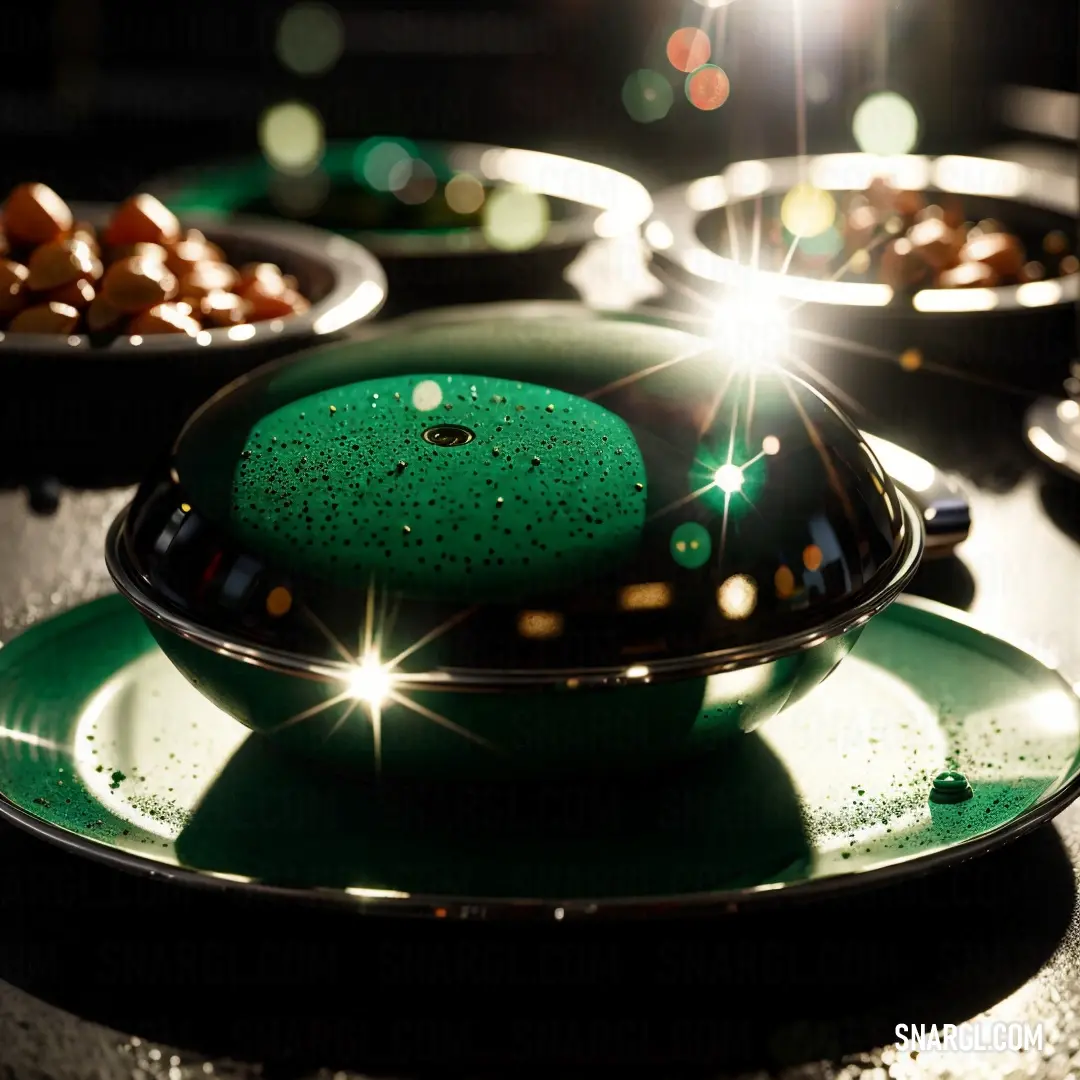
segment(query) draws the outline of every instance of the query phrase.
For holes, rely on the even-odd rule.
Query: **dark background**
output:
[[[560,927],[537,936],[514,928],[389,926],[188,891],[120,874],[0,825],[0,1076],[170,1077],[175,1046],[177,1077],[202,1078],[204,1058],[229,1055],[261,1066],[214,1065],[216,1076],[291,1078],[350,1066],[371,1075],[451,1074],[475,1065],[628,1065],[660,1075],[716,1076],[723,1067],[769,1068],[830,1058],[798,1070],[800,1077],[878,1076],[893,1023],[965,1019],[1021,990],[1009,1019],[1052,1022],[1064,1035],[1040,1076],[1065,1075],[1080,1001],[1076,890],[1080,803],[1047,828],[983,859],[892,888],[768,917],[606,928]],[[255,152],[257,117],[273,102],[300,98],[321,111],[329,138],[388,133],[498,141],[638,164],[643,176],[677,179],[719,169],[730,160],[795,152],[789,0],[734,0],[720,62],[732,78],[732,99],[715,114],[696,113],[680,94],[666,119],[645,126],[629,119],[620,97],[626,75],[644,66],[671,75],[662,48],[671,31],[704,15],[692,0],[543,0],[514,4],[335,4],[347,28],[346,52],[329,75],[304,79],[283,69],[273,49],[283,4],[193,0],[168,5],[136,0],[42,0],[0,8],[0,191],[21,180],[45,180],[71,199],[117,199],[170,167]],[[921,110],[927,152],[970,152],[1019,136],[999,121],[1001,91],[1012,84],[1075,90],[1078,28],[1076,0],[807,0],[807,67],[824,75],[832,95],[809,110],[810,152],[851,148],[850,113],[874,83],[865,27],[887,8],[891,43],[888,82]],[[1076,487],[1040,474],[1020,440],[1022,402],[929,376],[891,403],[910,447],[963,474],[976,488],[973,535],[956,561],[927,567],[921,591],[971,610],[976,618],[1060,649],[1062,664],[1080,674],[1080,624],[1068,591],[1080,578],[1080,501]],[[56,518],[34,517],[20,492],[0,492],[0,636],[108,588],[100,558],[104,527],[126,494],[66,492]],[[999,1075],[985,1059],[971,1062],[968,1075]]]
[[[181,4],[111,0],[42,0],[4,7],[0,43],[0,187],[31,178],[51,183],[69,198],[117,198],[168,167],[255,151],[258,114],[276,101],[300,98],[320,110],[328,138],[397,133],[592,151],[596,157],[640,162],[651,173],[680,178],[737,159],[795,152],[790,0],[735,0],[723,13],[709,12],[691,0],[520,0],[514,3],[336,2],[345,28],[345,51],[333,70],[319,77],[301,77],[286,70],[275,54],[276,27],[287,4],[188,0]],[[890,38],[888,82],[911,99],[924,117],[924,150],[970,151],[1008,135],[999,122],[999,88],[1010,82],[1070,90],[1076,81],[1077,4],[1072,0],[805,0],[807,69],[826,76],[830,97],[809,107],[810,152],[851,148],[850,113],[873,84],[872,31],[884,9]],[[716,113],[698,113],[688,104],[662,49],[674,28],[719,16],[728,21],[718,60],[732,78],[732,99]],[[664,120],[645,125],[632,121],[620,101],[623,82],[631,72],[644,66],[672,76],[676,103]]]

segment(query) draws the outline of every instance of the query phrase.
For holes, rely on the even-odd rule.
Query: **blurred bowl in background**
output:
[[[1020,389],[1035,391],[1059,388],[1075,344],[1072,305],[1080,295],[1080,276],[1075,247],[1077,178],[1004,161],[962,156],[881,158],[856,153],[735,163],[720,174],[668,189],[656,196],[654,215],[644,231],[656,266],[679,281],[672,296],[682,304],[687,288],[710,303],[745,288],[766,305],[759,321],[788,317],[805,335],[799,345],[800,356],[812,363],[825,356],[830,366],[860,366],[872,377],[889,358],[911,370],[923,364],[973,372]],[[898,242],[902,249],[907,227],[936,215],[957,215],[954,233],[964,239],[997,232],[1019,242],[1029,262],[1005,284],[942,288],[934,271],[902,288],[898,283],[897,260],[883,268],[885,253]],[[881,178],[912,206],[906,220],[890,208],[877,227],[859,234],[851,207],[874,200],[876,179]],[[880,351],[877,362],[853,348],[846,362],[835,338]],[[801,219],[808,224],[798,245],[789,226]],[[760,212],[760,240],[754,241],[755,215]],[[787,198],[803,195],[793,214]],[[834,340],[815,344],[814,332]],[[756,249],[759,271],[749,271]],[[995,272],[986,281],[1005,280]]]
[[[441,304],[529,298],[544,299],[575,296],[563,275],[589,241],[637,234],[652,210],[651,197],[640,182],[614,169],[555,154],[477,144],[414,141],[398,137],[376,137],[365,140],[330,143],[316,167],[299,176],[280,171],[264,158],[189,169],[150,183],[147,188],[181,216],[195,212],[226,216],[238,213],[256,213],[307,222],[352,237],[375,254],[386,268],[393,312]]]
[[[201,230],[235,264],[268,262],[295,277],[311,308],[285,318],[205,330],[198,334],[119,335],[101,343],[85,334],[66,336],[24,333],[0,333],[0,372],[13,392],[0,394],[0,449],[6,464],[0,468],[0,482],[23,481],[27,475],[55,474],[79,483],[102,471],[115,479],[137,480],[155,455],[166,450],[190,414],[217,390],[257,366],[307,346],[330,341],[377,313],[386,298],[386,277],[374,256],[355,242],[309,226],[256,218],[229,220],[184,213],[183,225]],[[114,208],[95,204],[73,204],[78,220],[102,227]]]

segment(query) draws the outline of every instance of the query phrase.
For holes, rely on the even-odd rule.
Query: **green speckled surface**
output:
[[[0,650],[0,794],[21,811],[83,841],[159,863],[298,889],[358,889],[439,896],[600,902],[822,881],[840,873],[879,871],[1007,831],[1076,780],[1080,745],[1080,702],[1055,675],[1016,649],[935,612],[901,601],[868,627],[855,653],[820,690],[758,730],[689,768],[633,782],[441,785],[359,781],[298,764],[219,711],[182,680],[123,601],[109,597],[38,626]],[[962,770],[974,789],[973,799],[949,807],[928,802],[934,778],[945,769]],[[59,650],[67,661],[61,673],[53,661]],[[361,729],[368,721],[354,716],[348,726]]]
[[[627,423],[601,405],[555,389],[490,376],[440,373],[366,380],[304,397],[266,416],[243,444],[234,479],[233,529],[240,541],[274,559],[280,568],[352,583],[376,573],[387,587],[457,595],[462,599],[562,584],[621,560],[638,545],[647,499],[645,464]],[[461,446],[438,446],[425,441],[423,432],[453,424],[466,428],[475,437]]]

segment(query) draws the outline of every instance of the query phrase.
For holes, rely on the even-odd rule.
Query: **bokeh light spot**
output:
[[[394,190],[392,186],[393,180],[407,181],[410,172],[401,173],[400,167],[410,165],[413,155],[408,147],[397,141],[381,139],[375,139],[364,143],[358,148],[354,157],[353,168],[354,176],[376,191],[387,192]]]
[[[918,370],[922,366],[923,358],[921,352],[917,349],[913,348],[909,348],[902,353],[899,358],[899,363],[901,368],[906,371],[911,372]]]
[[[622,91],[622,103],[632,119],[640,123],[650,123],[663,119],[671,109],[674,99],[672,87],[666,78],[658,72],[647,69],[641,69],[631,74],[625,81]]]
[[[817,545],[811,544],[806,547],[803,552],[803,564],[806,569],[811,572],[815,572],[820,569],[823,562],[823,554],[821,550]]]
[[[709,37],[703,30],[693,27],[684,27],[675,31],[667,41],[666,54],[669,61],[679,72],[690,73],[706,64],[710,58],[712,47]]]
[[[447,183],[444,193],[445,200],[450,209],[459,214],[468,215],[477,212],[483,204],[485,197],[485,190],[480,181],[470,174],[466,173],[458,173]]]
[[[774,585],[777,596],[781,599],[786,599],[791,597],[795,591],[795,580],[794,575],[790,568],[785,565],[777,569],[774,578]]]
[[[339,61],[344,48],[344,30],[341,18],[334,8],[326,3],[309,0],[292,6],[284,14],[278,26],[276,45],[276,53],[282,65],[300,75],[318,75],[326,73]]]
[[[687,77],[685,88],[687,98],[694,107],[704,111],[712,111],[724,105],[730,94],[730,79],[719,66],[707,64],[697,69]]]
[[[762,450],[766,455],[773,456],[779,453],[781,444],[779,439],[776,436],[770,435],[764,438],[762,442]]]
[[[788,232],[794,236],[809,238],[817,237],[826,232],[833,226],[836,218],[836,204],[832,194],[806,182],[794,186],[784,198],[781,208],[781,220]]]
[[[893,92],[881,92],[870,95],[856,109],[853,120],[853,133],[857,144],[863,152],[879,155],[900,155],[910,153],[917,144],[919,135],[919,124],[917,115],[913,107],[905,98]]]
[[[1064,254],[1068,247],[1068,239],[1065,233],[1058,231],[1052,231],[1045,236],[1043,242],[1043,249],[1047,254],[1056,255]]]
[[[406,205],[420,205],[429,200],[437,191],[438,185],[434,172],[428,164],[420,159],[412,159],[395,166],[390,175],[391,189],[399,200]]]
[[[288,613],[292,606],[293,600],[291,592],[283,586],[277,586],[270,591],[266,598],[265,605],[267,613],[273,617],[281,617]]]
[[[673,559],[679,565],[688,569],[699,569],[709,561],[712,551],[711,535],[704,526],[696,522],[684,522],[674,530],[671,537],[670,548]]]
[[[437,408],[442,402],[443,395],[442,390],[438,383],[433,380],[424,380],[414,387],[411,398],[413,407],[421,412],[429,412]]]
[[[733,620],[741,620],[750,616],[756,607],[757,599],[757,586],[753,579],[746,575],[735,575],[725,580],[717,590],[717,604],[722,614],[727,618]]]
[[[271,107],[264,112],[259,122],[258,134],[260,146],[269,163],[283,172],[306,173],[315,169],[321,160],[324,148],[324,132],[321,117],[312,107],[299,102],[286,102]]]
[[[516,187],[504,187],[496,190],[488,198],[484,207],[483,222],[483,233],[490,246],[503,251],[521,251],[530,249],[541,243],[547,234],[550,222],[550,209],[547,199],[542,195],[524,188]]]
[[[812,237],[803,237],[800,241],[800,249],[805,255],[817,257],[832,257],[840,253],[844,247],[844,240],[838,229],[833,225],[819,235]]]

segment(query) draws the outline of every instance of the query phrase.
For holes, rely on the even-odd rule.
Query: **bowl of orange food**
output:
[[[12,443],[21,463],[50,471],[63,471],[67,462],[122,459],[135,470],[168,444],[189,414],[205,399],[246,371],[297,349],[333,339],[377,313],[385,298],[387,285],[379,262],[360,244],[306,225],[254,219],[229,221],[180,220],[153,196],[138,193],[116,206],[70,203],[43,184],[22,184],[9,193],[0,212],[0,364],[10,387],[0,398],[0,440]]]

